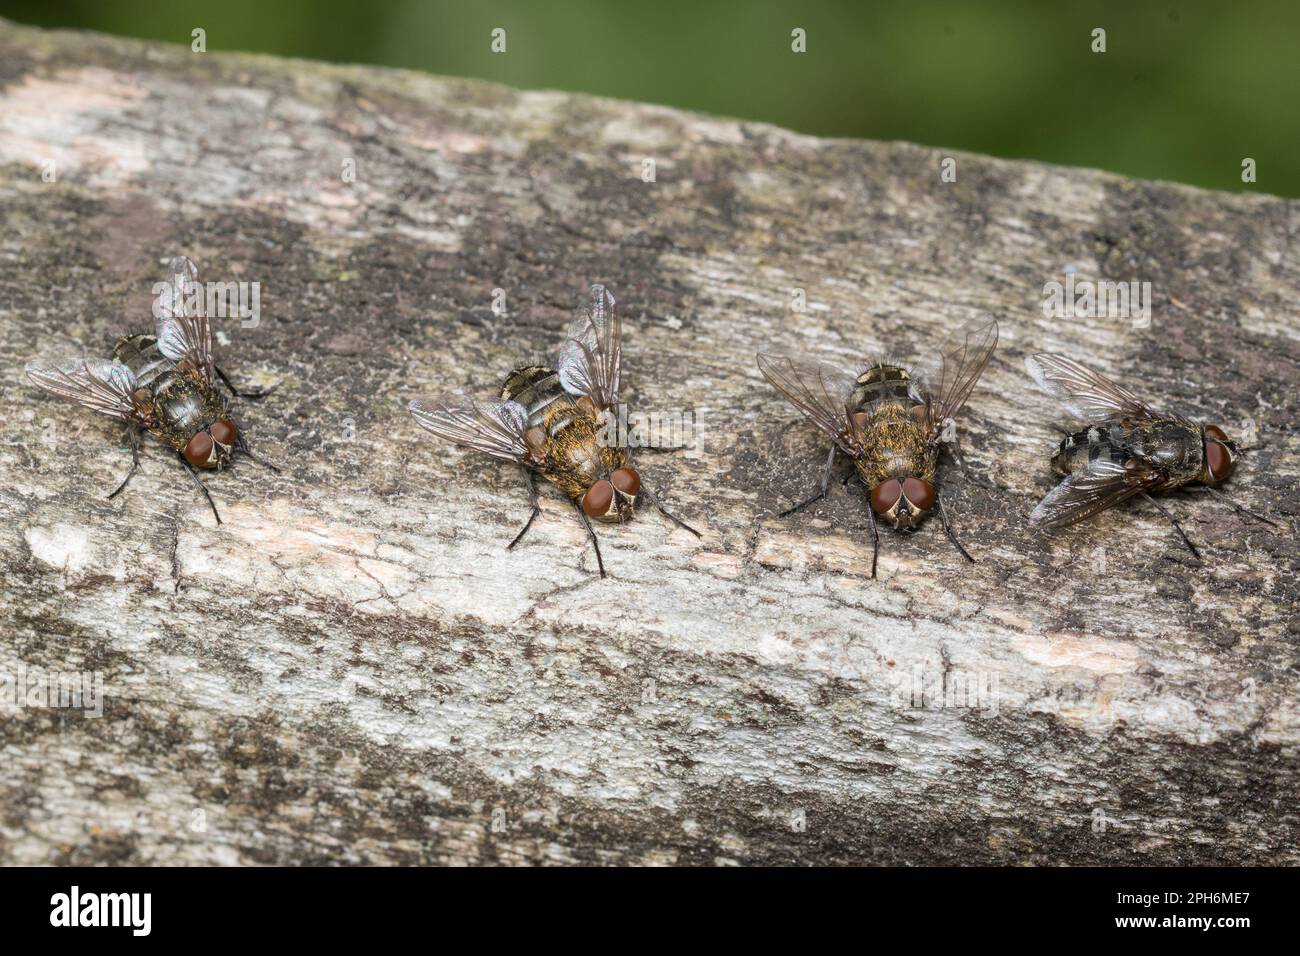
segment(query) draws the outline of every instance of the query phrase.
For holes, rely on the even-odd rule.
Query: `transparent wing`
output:
[[[203,291],[198,282],[196,266],[189,258],[181,256],[172,259],[168,267],[167,288],[163,290],[156,304],[156,332],[159,351],[177,363],[187,359],[210,383],[213,378],[212,336],[209,320],[205,313]]]
[[[1030,516],[1031,523],[1050,529],[1060,528],[1088,518],[1158,484],[1161,478],[1148,468],[1126,469],[1120,464],[1108,460],[1100,459],[1090,464],[1089,470],[1072,473],[1042,499]]]
[[[29,362],[25,368],[29,380],[42,389],[73,401],[96,412],[129,421],[136,416],[130,393],[135,389],[135,377],[127,366],[114,361],[90,358],[72,358],[53,366],[37,362]]]
[[[758,353],[757,364],[762,375],[812,422],[824,431],[838,444],[847,450],[845,439],[849,429],[847,403],[856,385],[856,376],[833,366],[817,361]]]
[[[956,416],[965,403],[988,363],[997,345],[999,330],[997,321],[981,319],[962,326],[950,337],[937,357],[929,363],[929,371],[922,373],[930,402],[930,418],[932,427],[941,427],[945,421]]]
[[[422,427],[448,442],[485,453],[499,459],[523,464],[529,452],[523,436],[527,428],[527,413],[523,406],[513,401],[493,401],[483,402],[457,398],[435,402],[412,401],[409,406],[410,413]]]
[[[590,290],[590,303],[570,326],[565,340],[560,349],[557,368],[562,386],[572,396],[589,396],[598,409],[612,409],[617,405],[620,382],[621,336],[621,319],[616,312],[614,296],[602,285],[593,283]]]
[[[1165,417],[1131,392],[1079,363],[1053,353],[1039,353],[1025,358],[1026,368],[1039,386],[1058,399],[1067,410],[1084,421],[1092,421],[1127,418],[1141,420]]]

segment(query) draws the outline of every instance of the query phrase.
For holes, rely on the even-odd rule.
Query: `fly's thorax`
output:
[[[915,413],[916,407],[906,398],[903,402],[889,401],[875,405],[868,411],[857,411],[850,417],[855,439],[862,451],[856,460],[859,474],[870,489],[886,479],[913,476],[933,480],[937,456],[922,418]]]
[[[153,408],[156,424],[155,435],[179,450],[183,450],[194,435],[219,420],[226,418],[225,404],[216,390],[193,377],[173,368],[157,377],[152,386]]]
[[[543,441],[544,475],[577,503],[591,519],[609,522],[620,522],[631,519],[640,487],[640,476],[629,465],[626,447],[608,445],[603,439],[608,431],[594,407],[587,399],[572,400],[567,398],[549,405],[542,416],[542,424],[537,427]]]
[[[626,448],[606,446],[600,439],[605,430],[594,409],[587,402],[575,402],[566,397],[549,404],[541,416],[541,439],[548,478],[573,498],[582,498],[593,483],[626,464]]]
[[[1164,421],[1155,423],[1143,431],[1141,449],[1152,462],[1170,475],[1170,484],[1185,484],[1197,479],[1201,472],[1204,460],[1204,447],[1200,432],[1180,422]]]

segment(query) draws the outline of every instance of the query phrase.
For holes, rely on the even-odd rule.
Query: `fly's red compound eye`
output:
[[[903,492],[907,499],[917,510],[928,511],[933,507],[935,500],[935,490],[933,485],[928,481],[914,477],[907,477],[903,483]]]
[[[1233,467],[1233,459],[1230,451],[1226,445],[1216,440],[1205,442],[1206,465],[1210,476],[1214,482],[1223,482],[1230,474]]]
[[[1221,442],[1227,442],[1228,439],[1225,433],[1218,427],[1214,425],[1205,425],[1203,430],[1207,438]]]
[[[635,469],[628,467],[618,469],[613,472],[610,479],[613,485],[619,492],[628,497],[634,498],[639,491],[640,485],[639,473]]]
[[[234,446],[236,439],[236,426],[229,420],[222,419],[216,422],[211,425],[209,430],[213,440],[222,445],[228,446]]]
[[[194,434],[187,444],[184,450],[184,456],[189,463],[196,467],[209,467],[209,460],[213,447],[212,437],[205,431],[199,431]]]
[[[903,485],[896,479],[889,479],[875,486],[871,494],[871,506],[878,514],[887,514],[898,502],[900,497],[903,493]]]
[[[603,518],[608,512],[613,499],[614,489],[610,482],[602,479],[594,483],[585,495],[582,501],[582,509],[590,518]]]

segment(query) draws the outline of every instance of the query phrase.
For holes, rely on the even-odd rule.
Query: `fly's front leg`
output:
[[[206,486],[198,476],[196,469],[187,461],[182,453],[178,453],[178,457],[187,470],[195,484],[197,484],[207,500],[212,510],[218,525],[222,523],[219,513],[211,496]]]
[[[508,546],[506,550],[512,550],[523,538],[540,512],[538,490],[533,472],[525,468],[525,474],[528,482],[529,498],[531,509],[531,514],[522,528]]]
[[[779,513],[778,517],[786,517],[826,497],[837,451],[839,450],[838,445],[832,444],[820,485],[819,493],[796,505]]]
[[[281,467],[255,453],[245,438],[242,424],[236,421],[236,448],[251,460],[277,473],[281,473]]]
[[[961,451],[960,443],[955,434],[954,434],[951,441],[944,441],[941,443],[951,457],[959,466],[964,476],[968,479],[972,477],[964,457]]]
[[[1143,491],[1142,497],[1150,503],[1168,519],[1180,536],[1183,542],[1199,563],[1202,561],[1201,554],[1192,543],[1183,530],[1179,522],[1154,498]]]
[[[1186,486],[1193,490],[1198,490],[1208,492],[1215,497],[1224,502],[1238,512],[1276,528],[1281,528],[1278,524],[1267,517],[1244,507],[1212,486],[1200,485]]]
[[[589,538],[594,548],[601,578],[605,578],[606,574],[603,563],[598,540],[590,521],[580,505],[577,501],[572,501],[573,504],[586,529]]]
[[[140,461],[140,444],[141,438],[139,426],[132,423],[127,425],[127,435],[131,447],[133,462],[128,473],[116,489],[107,496],[108,500],[116,497],[126,486],[137,471]]]
[[[693,534],[698,538],[702,538],[701,533],[680,519],[663,507],[658,498],[643,482],[640,491],[657,509],[660,513],[666,517],[676,525]]]
[[[947,516],[942,497],[936,492],[936,501],[941,519],[945,532],[953,544],[966,559],[968,562],[975,563],[975,559],[969,554],[960,542],[952,530]]]
[[[215,371],[232,395],[236,397],[255,399],[264,397],[276,389],[279,385],[275,385],[265,388],[254,388],[243,391],[236,389],[227,375],[221,367],[213,365]]]
[[[877,564],[879,545],[879,536],[877,524],[875,519],[874,510],[868,505],[868,514],[870,521],[870,526],[873,538],[873,553],[870,578],[876,579]]]

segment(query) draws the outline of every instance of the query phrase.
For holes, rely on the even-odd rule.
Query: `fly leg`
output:
[[[131,447],[133,462],[127,475],[115,490],[110,493],[106,498],[111,499],[115,497],[124,489],[138,469],[140,461],[140,430],[137,425],[132,424],[127,426],[127,434]]]
[[[232,394],[236,397],[255,399],[263,397],[269,394],[276,389],[279,385],[274,385],[267,388],[253,388],[243,391],[236,389],[227,375],[221,367],[214,365],[214,369],[216,373]]]
[[[198,476],[196,469],[185,459],[183,454],[179,454],[178,456],[190,475],[192,479],[203,493],[211,508],[218,524],[222,523],[219,513],[206,486]]]
[[[657,509],[664,516],[678,526],[693,534],[698,538],[702,537],[701,533],[680,519],[663,507],[658,498],[643,482],[642,484],[641,491]]]
[[[837,445],[832,444],[821,482],[819,493],[796,505],[779,513],[778,517],[786,517],[826,497],[836,453],[839,449]]]
[[[529,499],[531,507],[531,513],[523,527],[506,548],[511,551],[523,538],[540,512],[538,492],[533,472],[526,469],[525,474],[528,481],[529,493]]]
[[[1265,516],[1257,513],[1239,504],[1212,486],[1197,486],[1186,486],[1191,489],[1205,491],[1226,503],[1239,513],[1246,515],[1275,528],[1281,528],[1278,524]]]
[[[1199,563],[1203,560],[1199,552],[1186,535],[1178,521],[1155,499],[1143,491],[1142,497],[1150,503],[1162,513],[1171,523],[1178,533],[1184,543]]]
[[[870,522],[870,526],[873,537],[873,554],[870,578],[875,579],[876,577],[877,563],[879,547],[879,535],[873,509],[869,507],[867,509]]]
[[[606,573],[603,564],[598,540],[590,521],[578,502],[575,500],[573,504],[586,529],[589,538],[594,548],[601,578],[606,578]]]
[[[964,476],[968,479],[972,477],[962,453],[958,439],[954,435],[952,441],[942,443],[952,459],[958,464]]]
[[[975,559],[969,554],[960,542],[951,528],[943,501],[943,497],[936,493],[936,501],[943,526],[946,534],[953,544],[966,559],[968,562],[975,563]]]
[[[281,468],[277,465],[255,453],[244,437],[242,426],[236,421],[236,429],[237,433],[236,446],[239,451],[255,462],[277,473],[281,473]]]

